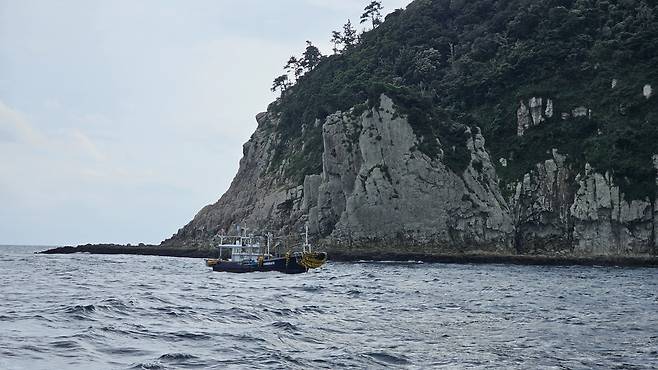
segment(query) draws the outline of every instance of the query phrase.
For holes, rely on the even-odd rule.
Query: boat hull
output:
[[[287,258],[285,257],[284,257],[265,260],[261,262],[255,261],[241,262],[219,261],[212,265],[213,271],[222,272],[240,273],[257,272],[263,272],[276,271],[288,274],[297,274],[307,272],[308,268],[299,263],[299,257],[293,257]]]

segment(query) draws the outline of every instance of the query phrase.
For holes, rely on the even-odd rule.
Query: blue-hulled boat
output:
[[[318,268],[326,262],[328,255],[324,252],[313,252],[311,246],[308,242],[308,230],[306,230],[306,236],[304,244],[301,251],[295,252],[289,251],[281,256],[275,256],[270,253],[271,234],[267,237],[267,251],[263,252],[260,243],[256,242],[254,236],[246,236],[232,237],[220,236],[220,244],[218,244],[220,259],[207,259],[205,263],[215,271],[222,272],[242,273],[253,272],[263,272],[276,271],[289,274],[295,274],[307,272],[309,269]],[[230,256],[227,260],[221,258],[224,249],[230,250]],[[227,244],[224,240],[230,240]]]

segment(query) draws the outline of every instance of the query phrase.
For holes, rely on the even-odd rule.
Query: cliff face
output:
[[[569,256],[612,255],[629,256],[655,254],[656,199],[628,200],[626,195],[615,184],[611,174],[594,172],[588,164],[580,171],[570,168],[566,163],[566,157],[553,150],[553,158],[536,165],[535,169],[524,176],[523,180],[518,182],[510,202],[515,223],[516,248],[518,252],[532,254],[553,254]]]
[[[272,147],[278,145],[277,118],[272,112],[258,115],[258,129],[245,145],[239,171],[229,189],[218,202],[202,209],[193,220],[163,244],[168,245],[204,244],[219,232],[230,232],[239,224],[261,232],[267,230],[282,235],[299,232],[307,222],[311,235],[324,245],[337,248],[434,253],[475,252],[577,256],[611,255],[616,256],[642,256],[656,254],[658,243],[655,237],[658,211],[656,199],[628,200],[609,173],[602,174],[593,170],[588,163],[583,169],[572,168],[564,155],[553,149],[550,159],[538,163],[516,183],[507,186],[512,191],[506,200],[502,194],[496,169],[487,151],[485,139],[478,128],[468,129],[467,148],[471,159],[464,173],[455,173],[443,163],[443,154],[432,159],[417,149],[419,140],[408,120],[387,95],[381,95],[378,106],[356,115],[354,110],[332,113],[322,124],[323,153],[321,174],[308,174],[300,185],[292,182],[275,167]],[[658,172],[658,154],[652,160]]]
[[[258,231],[269,230],[282,234],[298,232],[308,221],[311,233],[330,245],[367,247],[389,245],[430,247],[439,250],[471,250],[512,251],[512,222],[507,205],[498,188],[496,173],[485,147],[485,142],[480,132],[469,132],[467,145],[472,161],[462,175],[455,174],[443,164],[440,157],[432,159],[417,149],[418,139],[405,117],[398,114],[391,99],[382,94],[380,105],[355,116],[353,111],[331,114],[322,125],[323,149],[322,161],[323,173],[306,175],[302,184],[291,183],[275,166],[272,147],[278,145],[277,118],[268,112],[257,116],[259,127],[244,148],[244,156],[240,163],[240,168],[230,188],[216,204],[203,208],[192,221],[164,244],[186,244],[203,243],[220,231],[229,232],[239,225],[246,225]]]
[[[185,245],[202,244],[215,234],[235,234],[236,226],[241,225],[260,231],[274,231],[282,233],[297,232],[306,213],[302,208],[304,199],[304,185],[293,183],[282,174],[282,170],[274,164],[273,158],[274,148],[280,144],[280,136],[277,132],[278,119],[272,114],[267,112],[257,115],[258,128],[247,143],[243,147],[243,155],[238,172],[229,189],[216,204],[205,206],[188,225],[182,228],[170,239],[162,243],[166,245]]]
[[[382,94],[379,107],[366,112],[355,118],[349,113],[337,113],[329,117],[323,127],[323,172],[318,192],[318,204],[310,209],[312,230],[318,230],[327,243],[343,246],[369,247],[390,245],[405,246],[428,246],[440,250],[475,250],[510,251],[512,224],[508,208],[498,188],[496,172],[484,147],[484,139],[480,133],[468,131],[470,137],[466,143],[471,159],[468,169],[458,175],[447,168],[441,157],[431,158],[417,150],[418,139],[404,116],[399,116],[391,99]],[[317,227],[314,219],[317,212]]]
[[[299,234],[308,223],[313,241],[345,251],[444,253],[481,252],[495,254],[545,255],[572,257],[603,256],[642,256],[658,254],[658,106],[653,88],[658,78],[658,8],[654,1],[640,0],[618,3],[603,0],[550,2],[536,0],[468,1],[416,0],[406,10],[393,12],[380,26],[361,35],[359,44],[329,57],[325,57],[257,117],[258,127],[244,147],[244,156],[231,187],[218,202],[201,210],[194,219],[162,244],[166,246],[205,245],[220,231],[232,233],[239,224],[259,233],[269,231],[279,235]]]

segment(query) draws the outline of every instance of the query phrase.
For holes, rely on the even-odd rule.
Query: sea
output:
[[[658,369],[658,268],[571,267],[377,262],[342,263],[330,262],[320,269],[298,275],[271,273],[235,274],[212,272],[201,259],[110,255],[42,255],[33,253],[44,247],[4,246],[0,248],[0,369],[383,369]]]

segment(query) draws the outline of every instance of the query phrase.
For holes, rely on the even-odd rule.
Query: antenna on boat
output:
[[[307,247],[308,247],[308,252],[311,252],[311,248],[308,242],[308,223],[306,223],[305,226],[305,237],[304,252]]]
[[[272,234],[270,231],[267,235],[267,255],[270,255],[270,246],[272,235]]]

